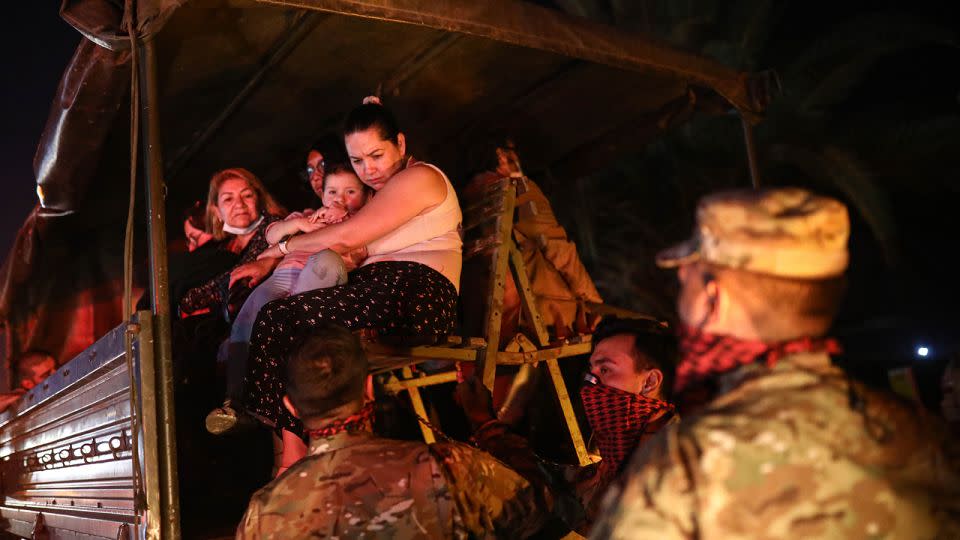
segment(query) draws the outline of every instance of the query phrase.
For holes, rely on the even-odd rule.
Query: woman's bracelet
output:
[[[287,246],[288,241],[292,238],[293,235],[286,235],[280,239],[280,240],[277,244],[278,249],[282,254],[286,255],[290,253],[290,251]]]

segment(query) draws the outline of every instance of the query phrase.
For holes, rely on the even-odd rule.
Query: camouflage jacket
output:
[[[586,533],[597,517],[601,502],[608,491],[619,492],[616,479],[603,479],[599,473],[599,463],[592,463],[585,466],[551,463],[540,459],[534,452],[527,439],[511,431],[507,424],[500,422],[490,422],[472,436],[477,446],[505,463],[529,481],[538,491],[538,495],[543,502],[540,507],[551,508],[555,515],[573,530]],[[679,414],[667,414],[653,421],[637,443],[638,448],[653,437],[656,432],[679,421]]]
[[[312,441],[308,455],[254,495],[237,532],[237,539],[272,539],[325,538],[329,539],[376,538],[404,539],[475,538],[523,538],[537,531],[543,520],[529,484],[515,473],[482,451],[457,443],[439,443],[428,445],[422,442],[385,439],[367,432],[339,434],[329,438]]]
[[[822,354],[805,354],[782,358],[774,368],[744,366],[722,378],[718,396],[699,413],[663,431],[635,455],[627,470],[628,478],[621,497],[615,501],[593,530],[593,538],[723,539],[758,538],[960,538],[960,483],[955,464],[947,461],[942,429],[897,398],[855,386]]]

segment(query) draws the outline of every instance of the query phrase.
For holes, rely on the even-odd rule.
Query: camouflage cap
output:
[[[848,259],[849,218],[845,205],[834,199],[818,195],[799,188],[772,188],[757,191],[751,190],[724,191],[702,198],[698,205],[696,231],[693,238],[658,253],[656,262],[660,267],[671,268],[699,260],[737,269],[787,278],[818,279],[839,276],[846,270]]]

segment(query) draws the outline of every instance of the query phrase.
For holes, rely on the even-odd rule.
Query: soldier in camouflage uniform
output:
[[[702,395],[704,387],[714,393],[698,413],[663,431],[636,454],[629,467],[627,486],[594,529],[593,538],[726,539],[757,538],[960,538],[960,484],[955,463],[948,462],[942,428],[921,411],[895,397],[863,388],[831,364],[832,341],[820,338],[827,332],[839,304],[847,262],[848,216],[842,203],[798,189],[779,189],[756,192],[726,192],[704,198],[698,208],[696,237],[660,255],[658,263],[678,267],[681,287],[678,309],[687,328],[675,387]]]
[[[453,443],[429,444],[380,438],[371,432],[372,407],[363,405],[363,389],[368,363],[357,338],[343,327],[330,324],[315,329],[292,354],[287,367],[287,407],[303,420],[311,440],[308,455],[254,495],[237,532],[237,539],[357,538],[424,539],[449,538],[523,538],[537,531],[542,521],[543,500],[538,500],[527,482],[492,457],[469,446]]]

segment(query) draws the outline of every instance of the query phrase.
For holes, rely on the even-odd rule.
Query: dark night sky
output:
[[[14,16],[9,18],[2,36],[4,82],[0,101],[4,128],[0,145],[0,167],[4,192],[0,208],[0,253],[6,256],[20,226],[37,201],[32,163],[37,143],[43,130],[58,82],[81,37],[79,33],[62,20],[58,15],[59,2],[42,1],[21,3]]]

